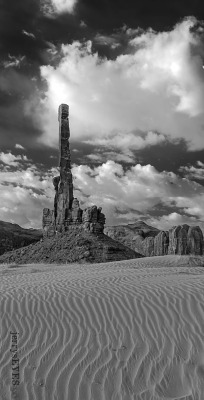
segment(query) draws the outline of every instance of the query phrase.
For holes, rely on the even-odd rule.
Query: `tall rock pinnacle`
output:
[[[71,167],[71,161],[69,145],[70,130],[69,129],[69,107],[65,104],[61,104],[58,111],[59,131],[59,162],[60,176],[53,179],[53,183],[56,191],[54,206],[54,210],[56,227],[64,225],[65,220],[68,220],[69,218],[70,211],[72,207],[73,197],[73,185]]]
[[[61,104],[58,111],[59,131],[59,171],[60,175],[53,178],[53,184],[55,189],[54,210],[50,210],[49,208],[44,208],[43,211],[42,225],[43,229],[43,237],[47,238],[53,237],[56,233],[60,232],[62,233],[68,230],[78,228],[80,227],[86,231],[98,234],[103,233],[105,221],[105,215],[101,212],[102,208],[94,205],[83,210],[80,207],[78,199],[73,197],[73,182],[71,168],[71,161],[69,145],[70,130],[69,129],[69,107],[65,104]]]

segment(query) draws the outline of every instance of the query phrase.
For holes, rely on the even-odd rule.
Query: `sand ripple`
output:
[[[1,399],[40,400],[168,400],[204,400],[204,271],[202,259],[174,256],[130,260],[105,264],[52,266],[34,265],[18,267],[0,266],[1,303],[1,356],[0,360],[1,382]],[[11,391],[11,338],[10,331],[18,331],[18,355],[20,362],[20,384],[12,396]]]

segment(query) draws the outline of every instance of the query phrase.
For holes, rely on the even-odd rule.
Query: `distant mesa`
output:
[[[167,231],[160,231],[159,229],[149,226],[142,221],[137,221],[136,223],[132,224],[116,226],[107,226],[104,231],[109,236],[147,257],[167,255],[204,255],[204,243],[202,229],[198,226],[190,226],[186,224],[173,227]]]
[[[23,228],[16,224],[13,224],[8,222],[0,221],[0,255],[4,254],[6,252],[32,244],[38,242],[42,237],[42,231],[37,229],[27,229]]]

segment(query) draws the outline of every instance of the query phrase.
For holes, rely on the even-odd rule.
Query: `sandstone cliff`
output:
[[[114,239],[119,241],[125,245],[146,256],[155,256],[171,254],[186,255],[204,255],[204,245],[203,234],[199,226],[190,226],[186,224],[172,227],[169,231],[159,231],[159,229],[151,227],[141,221],[139,221],[134,224],[123,225],[105,228],[105,233]]]
[[[204,255],[204,247],[203,234],[199,226],[191,226],[191,227],[186,224],[173,227],[169,230],[169,243],[168,254],[177,254],[182,255],[186,254],[199,255]]]

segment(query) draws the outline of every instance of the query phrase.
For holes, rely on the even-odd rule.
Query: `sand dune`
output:
[[[166,256],[131,260],[112,263],[85,265],[58,265],[0,266],[1,301],[1,356],[0,360],[1,382],[0,399],[5,400],[15,399],[24,400],[150,400],[173,399],[204,400],[204,271],[202,258],[182,256]],[[12,336],[10,332],[17,332],[17,355],[19,359],[20,377],[20,385],[12,386]]]

